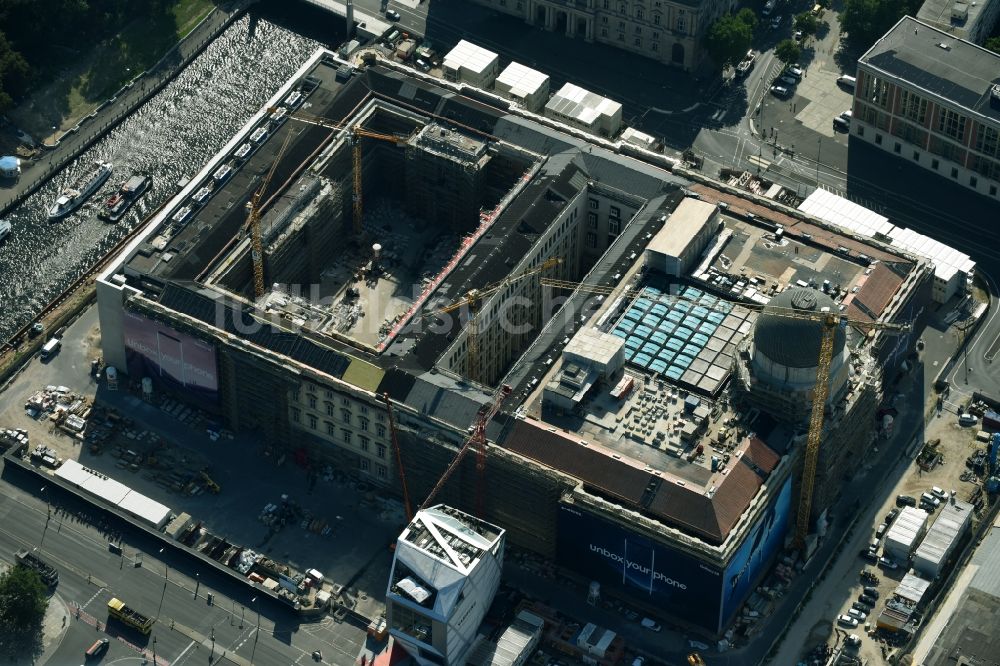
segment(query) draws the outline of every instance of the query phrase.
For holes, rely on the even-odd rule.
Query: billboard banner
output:
[[[688,555],[572,506],[560,505],[558,529],[557,557],[561,565],[576,570],[601,583],[625,589],[632,595],[642,595],[665,612],[715,632],[719,623],[722,576],[719,570],[709,566]]]
[[[202,401],[216,402],[218,398],[218,379],[215,347],[192,336],[177,331],[171,327],[134,312],[126,311],[124,319],[124,337],[129,375],[135,379],[148,377],[174,391],[183,391]]]
[[[727,624],[753,589],[764,569],[774,555],[782,546],[788,530],[791,504],[791,477],[786,481],[776,500],[772,502],[769,509],[753,528],[731,560],[726,570],[722,606],[723,627]]]

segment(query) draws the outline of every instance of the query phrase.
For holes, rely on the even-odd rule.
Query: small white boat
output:
[[[69,187],[63,189],[57,199],[48,210],[49,221],[55,221],[73,212],[91,196],[95,193],[111,174],[114,166],[109,162],[96,161],[94,170],[83,175],[72,183]]]
[[[12,226],[10,222],[0,220],[0,243],[7,239],[10,234],[12,230]]]

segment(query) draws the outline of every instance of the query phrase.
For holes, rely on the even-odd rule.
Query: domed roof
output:
[[[772,308],[792,309],[819,313],[825,306],[836,313],[840,310],[831,297],[815,289],[803,287],[795,287],[784,291],[772,298],[756,320],[753,343],[756,351],[763,354],[772,361],[791,368],[812,368],[817,366],[822,332],[820,323],[803,319],[793,319],[774,312],[768,312]],[[844,328],[838,327],[835,333],[833,356],[837,356],[843,351],[846,339]]]

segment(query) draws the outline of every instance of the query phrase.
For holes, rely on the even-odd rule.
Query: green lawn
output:
[[[175,33],[178,40],[186,36],[211,10],[214,3],[210,0],[177,0],[172,10],[173,15],[175,19],[176,29]]]

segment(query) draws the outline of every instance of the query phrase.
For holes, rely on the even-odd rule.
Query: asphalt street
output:
[[[85,504],[28,486],[23,474],[5,470],[3,491],[0,496],[0,554],[8,561],[16,549],[37,547],[61,573],[55,596],[68,610],[70,628],[49,663],[66,664],[76,662],[95,637],[112,636],[113,655],[152,658],[154,649],[160,664],[196,663],[214,654],[217,662],[224,654],[228,664],[284,664],[306,662],[313,650],[321,650],[327,663],[352,663],[366,641],[365,629],[323,618],[314,623],[303,623],[287,608],[258,600],[214,572],[193,570],[186,560],[158,551],[154,540],[131,534],[112,523],[102,523],[102,512],[88,509]],[[107,601],[116,596],[145,615],[157,618],[151,636],[145,637],[107,618]],[[122,546],[121,557],[108,550],[109,538]]]

